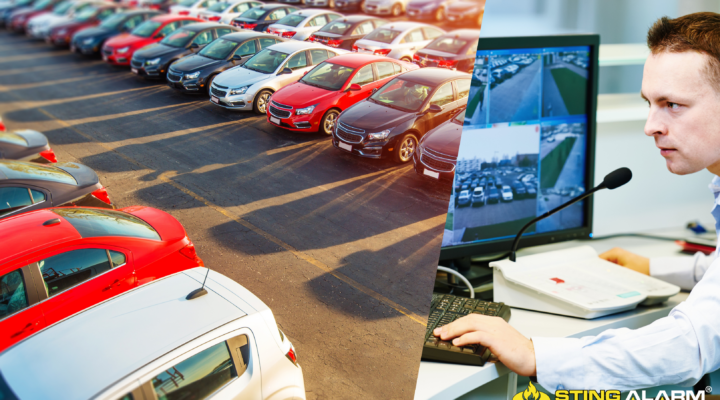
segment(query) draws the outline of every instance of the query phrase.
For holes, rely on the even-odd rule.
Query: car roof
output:
[[[64,219],[48,209],[44,209],[16,215],[0,220],[0,243],[4,244],[0,248],[0,265],[6,261],[40,247],[50,246],[55,243],[81,239],[80,233],[69,223],[62,223],[51,226],[44,226],[43,223],[52,219]]]
[[[397,31],[404,31],[412,29],[419,27],[434,27],[434,26],[428,24],[415,22],[403,21],[398,22],[389,22],[377,28],[385,28]],[[436,27],[435,28],[442,31],[442,29]]]
[[[250,39],[258,37],[272,37],[277,39],[277,36],[265,33],[258,32],[252,31],[241,31],[221,36],[222,39],[226,39],[237,42],[241,42]]]
[[[479,35],[481,30],[477,29],[457,29],[459,30],[454,30],[441,35],[441,37],[455,37],[464,39],[469,40],[478,40]]]
[[[300,9],[295,11],[289,14],[308,16],[313,16],[321,14],[328,14],[326,13],[338,14],[337,12],[329,10],[319,9],[311,9],[307,8],[309,9]]]
[[[368,54],[352,53],[345,54],[341,54],[325,61],[348,67],[355,68],[361,67],[367,64],[378,61],[390,61],[388,62],[396,61],[387,57]]]
[[[283,7],[292,7],[292,5],[286,4],[264,4],[262,5],[255,8],[257,8],[269,10],[269,9],[273,9]]]
[[[149,283],[99,304],[60,322],[12,346],[0,355],[0,369],[6,382],[19,398],[55,398],[59,392],[66,398],[91,398],[161,356],[221,326],[248,314],[214,291],[212,283],[206,286],[207,294],[192,300],[186,300],[187,294],[200,287],[200,282],[187,272],[182,272]],[[42,385],[36,380],[42,375]]]
[[[354,23],[369,20],[381,20],[383,19],[376,16],[368,15],[352,15],[348,16],[340,17],[333,21],[331,22],[339,21],[351,23]]]
[[[443,68],[428,67],[410,71],[398,76],[399,78],[421,84],[436,86],[447,81],[462,78],[470,79],[471,75],[463,72],[455,71]]]
[[[195,23],[186,25],[178,29],[191,30],[189,31],[198,32],[209,28],[220,27],[230,28],[236,30],[237,28],[223,24],[216,23],[212,22],[205,22],[201,23]]]
[[[199,22],[199,19],[193,17],[177,15],[175,14],[160,14],[150,19],[153,21],[160,22],[164,22],[180,20],[198,20]]]
[[[304,49],[317,48],[321,48],[325,49],[334,50],[326,46],[310,42],[301,41],[297,41],[291,40],[292,41],[283,42],[272,45],[267,48],[284,53],[290,53],[298,51]]]

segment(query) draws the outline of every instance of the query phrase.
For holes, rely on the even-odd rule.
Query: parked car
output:
[[[450,32],[438,37],[425,47],[417,51],[413,56],[413,61],[422,67],[435,67],[451,69],[471,73],[473,72],[479,35],[479,30],[464,29]]]
[[[267,32],[287,39],[292,39],[302,41],[307,39],[315,32],[324,26],[342,16],[341,14],[325,10],[304,9],[293,12],[267,27]]]
[[[206,292],[202,297],[186,299],[189,292],[200,288],[207,269],[196,268],[156,280],[77,314],[17,344],[0,355],[3,395],[9,399],[46,399],[62,397],[89,399],[204,399],[209,397],[228,399],[305,399],[302,369],[298,363],[296,350],[285,334],[279,329],[271,310],[259,299],[239,284],[216,272],[210,272],[203,287]],[[48,371],[54,371],[43,380],[48,384],[39,385],[28,380],[29,376],[42,375]],[[27,362],[36,352],[44,354],[33,362]]]
[[[207,9],[199,13],[199,18],[208,21],[226,24],[230,24],[234,18],[239,16],[247,10],[264,5],[264,3],[253,0],[231,0],[227,1],[220,1]]]
[[[528,193],[526,188],[524,184],[520,181],[516,181],[512,183],[512,189],[514,196],[515,199],[521,199],[526,198]]]
[[[360,12],[364,12],[365,0],[332,0],[334,3],[334,8],[341,12],[353,12],[351,11]]]
[[[242,66],[228,70],[218,75],[212,82],[210,100],[213,104],[228,109],[244,111],[254,111],[259,114],[266,114],[269,97],[279,89],[289,84],[297,81],[314,66],[344,51],[313,43],[292,41],[272,45],[262,50],[252,57]]]
[[[59,0],[36,0],[29,9],[18,9],[10,15],[8,23],[6,24],[6,28],[11,31],[17,33],[24,33],[25,31],[27,22],[32,18],[38,15],[52,11],[56,4],[59,3]]]
[[[139,25],[129,33],[124,33],[111,38],[106,41],[102,48],[102,55],[104,60],[109,63],[115,65],[130,65],[130,61],[136,51],[144,47],[158,42],[175,31],[180,27],[202,21],[193,17],[170,15],[158,15],[144,22]]]
[[[365,99],[395,76],[405,71],[417,69],[415,65],[372,55],[360,55],[351,53],[334,57],[320,64],[305,75],[297,82],[289,84],[273,94],[267,113],[269,123],[289,130],[319,132],[328,135],[332,134],[338,115],[344,110],[356,103]]]
[[[75,33],[83,29],[93,27],[98,25],[113,15],[124,10],[120,6],[110,3],[98,3],[86,8],[79,12],[69,21],[64,23],[56,24],[50,31],[46,41],[56,46],[69,46],[72,38]]]
[[[231,25],[241,28],[241,29],[252,30],[260,32],[265,32],[267,27],[281,19],[287,15],[298,10],[297,7],[280,4],[266,4],[248,10],[232,20]]]
[[[274,45],[278,39],[269,34],[251,31],[243,31],[222,36],[209,44],[196,54],[184,57],[170,65],[167,74],[167,82],[171,88],[188,93],[209,93],[211,82],[218,74],[231,68],[242,65],[251,57],[259,51],[262,42],[271,41]]]
[[[14,1],[9,1],[0,3],[0,27],[6,27],[12,14],[16,11],[23,9],[28,9],[32,7],[34,0],[16,0]]]
[[[170,14],[182,15],[185,16],[198,17],[200,12],[205,10],[211,7],[215,4],[221,0],[179,0],[177,4],[169,6],[169,10]]]
[[[513,200],[513,192],[510,186],[508,185],[502,185],[500,190],[501,194],[502,201],[507,202],[509,202]]]
[[[441,22],[445,20],[446,16],[446,5],[453,0],[410,0],[407,5],[406,16],[411,20],[431,20],[437,22]]]
[[[415,172],[420,175],[439,180],[452,180],[454,177],[466,108],[462,106],[451,119],[441,124],[430,131],[420,139],[417,149],[413,156],[413,164]]]
[[[436,38],[445,33],[445,31],[430,25],[416,22],[393,22],[377,28],[363,38],[359,40],[353,45],[352,50],[361,53],[366,53],[385,56],[410,62],[412,62],[413,56],[418,50],[426,46]]]
[[[487,193],[487,197],[486,202],[489,204],[495,204],[499,202],[500,196],[499,192],[496,186],[494,185],[488,185],[486,193]]]
[[[351,50],[356,41],[364,37],[378,27],[387,23],[386,20],[371,16],[361,15],[354,15],[337,19],[324,26],[310,36],[308,40],[326,45],[331,47]]]
[[[58,163],[52,166],[23,161],[7,160],[0,160],[0,218],[5,218],[25,212],[56,206],[81,206],[114,208],[106,190],[100,182],[96,173],[88,167],[77,163]]]
[[[377,15],[388,15],[396,18],[405,12],[409,0],[366,0],[362,9],[366,14]]]
[[[136,51],[131,58],[131,71],[140,76],[153,79],[164,79],[170,64],[185,56],[197,53],[208,44],[217,38],[239,30],[237,28],[215,23],[192,23],[176,30],[158,43],[152,44]]]
[[[139,286],[174,273],[203,265],[180,223],[168,213],[148,207],[136,206],[117,210],[72,207],[44,209],[25,213],[0,220],[0,279],[3,289],[0,299],[0,352],[29,335],[110,298]]]
[[[447,6],[447,20],[453,23],[464,23],[469,22],[475,24],[479,27],[481,27],[485,5],[485,0],[459,0],[451,3]]]
[[[462,189],[460,193],[457,198],[457,206],[460,207],[467,206],[471,204],[471,198],[470,191],[466,189]]]
[[[46,136],[38,131],[28,130],[11,131],[7,132],[3,129],[0,129],[0,159],[28,161],[43,163],[56,163],[57,159],[53,151],[50,147]]]
[[[72,38],[70,47],[73,52],[89,55],[95,55],[99,54],[105,42],[109,39],[122,33],[128,33],[147,20],[159,14],[159,12],[150,10],[136,10],[118,13],[106,19],[98,26],[84,29],[76,33]]]
[[[419,141],[427,132],[451,118],[460,107],[465,106],[467,101],[466,86],[469,90],[470,75],[450,70],[434,68],[425,68],[405,73],[393,79],[367,99],[352,106],[343,112],[338,119],[333,136],[333,143],[335,147],[362,157],[376,158],[391,157],[397,162],[402,163],[411,161]]]
[[[522,182],[525,186],[527,194],[527,197],[532,198],[536,198],[537,196],[537,192],[536,183],[534,182]]]
[[[52,12],[38,15],[32,18],[27,22],[26,33],[30,37],[38,39],[44,39],[49,36],[51,29],[57,25],[71,21],[73,17],[85,9],[101,2],[101,0],[65,0],[54,7]]]
[[[484,206],[485,202],[484,188],[480,187],[476,187],[473,191],[472,196],[472,205],[473,207]]]

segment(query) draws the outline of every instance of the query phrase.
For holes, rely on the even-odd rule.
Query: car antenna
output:
[[[202,288],[196,289],[191,292],[186,296],[186,300],[192,300],[207,294],[207,292],[204,288],[204,286],[210,271],[208,267],[207,272],[205,278],[201,287]]]

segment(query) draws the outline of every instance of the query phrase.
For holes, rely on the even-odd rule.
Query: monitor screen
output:
[[[478,47],[469,100],[461,137],[441,255],[443,259],[507,251],[517,232],[531,220],[579,195],[592,186],[596,96],[597,35],[574,35],[524,38],[481,39]],[[588,236],[591,231],[592,201],[585,200],[533,225],[524,233],[521,245],[542,244]]]

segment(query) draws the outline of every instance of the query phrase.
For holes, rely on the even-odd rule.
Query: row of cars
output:
[[[537,182],[533,174],[524,174],[517,177],[518,178],[509,183],[504,182],[500,177],[490,172],[486,171],[479,174],[473,173],[463,176],[458,176],[455,183],[456,203],[456,207],[471,206],[476,207],[488,204],[495,204],[499,202],[511,202],[514,200],[519,200],[537,197]]]

